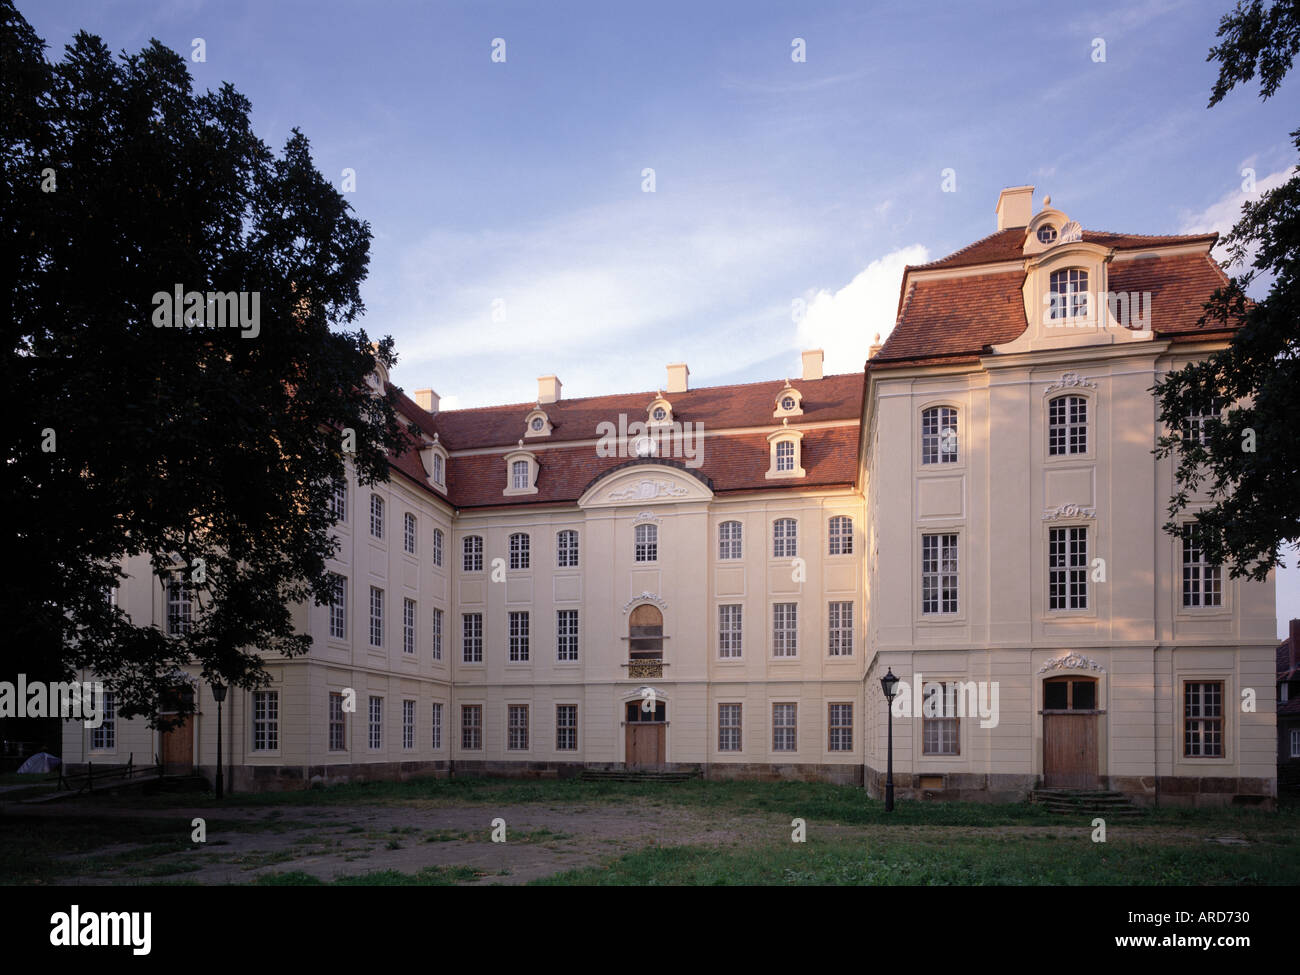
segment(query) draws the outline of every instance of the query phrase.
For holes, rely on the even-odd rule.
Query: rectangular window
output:
[[[466,750],[482,750],[482,705],[462,705],[462,732],[461,749]]]
[[[345,480],[334,481],[330,504],[330,514],[339,522],[347,522],[347,484]]]
[[[380,750],[383,745],[383,698],[376,696],[370,696],[368,704],[368,745],[371,750]]]
[[[773,607],[773,657],[793,657],[797,655],[797,603],[775,603]]]
[[[830,656],[849,656],[853,654],[853,603],[849,601],[835,601],[829,603],[828,624],[828,652]]]
[[[797,705],[792,703],[773,704],[773,751],[781,751],[792,752],[797,750]]]
[[[1079,396],[1062,396],[1049,401],[1049,456],[1087,453],[1087,399]]]
[[[516,490],[524,490],[530,488],[530,478],[529,463],[524,460],[519,460],[512,463],[511,467],[512,473],[512,488]]]
[[[921,461],[923,465],[946,463],[956,463],[958,459],[957,409],[950,407],[933,407],[923,410],[922,416]]]
[[[1218,607],[1222,605],[1222,567],[1209,563],[1201,539],[1201,527],[1194,522],[1182,525],[1182,567],[1183,573],[1182,606],[1190,608]]]
[[[463,570],[467,572],[483,571],[483,539],[479,536],[467,536],[463,541]]]
[[[416,554],[417,548],[417,524],[415,515],[409,512],[404,514],[404,526],[403,539],[405,552],[412,555]]]
[[[776,470],[780,472],[794,471],[794,465],[795,443],[789,440],[776,442]]]
[[[253,751],[272,751],[278,749],[278,691],[255,691],[252,696],[253,728]]]
[[[563,568],[570,567],[579,567],[579,556],[578,533],[574,530],[564,530],[557,533],[557,567]]]
[[[116,748],[116,719],[115,694],[106,691],[103,695],[101,710],[102,714],[102,721],[98,728],[92,728],[91,743],[91,749],[95,751],[110,751]]]
[[[634,558],[636,562],[655,562],[657,558],[657,526],[650,524],[636,525],[634,532]]]
[[[828,751],[853,751],[853,705],[849,703],[833,703],[828,705]]]
[[[372,493],[370,501],[370,532],[373,537],[381,540],[384,536],[384,501],[380,496]]]
[[[527,705],[508,705],[508,750],[527,750],[529,746],[529,709]]]
[[[329,751],[346,751],[346,723],[342,693],[329,692]]]
[[[1187,682],[1184,687],[1184,757],[1224,757],[1224,739],[1223,682],[1209,682]]]
[[[407,654],[414,654],[416,650],[416,632],[417,606],[415,601],[410,599],[404,599],[403,606],[403,651]]]
[[[578,661],[579,618],[577,610],[557,610],[557,661]]]
[[[792,558],[797,557],[797,521],[792,518],[783,518],[776,520],[773,524],[773,558]]]
[[[726,521],[719,526],[719,560],[733,560],[742,558],[742,524],[738,521]]]
[[[1049,610],[1079,610],[1088,608],[1088,547],[1087,528],[1082,526],[1049,529]]]
[[[959,727],[957,714],[957,694],[958,688],[956,683],[926,682],[923,692],[922,707],[922,725],[923,755],[959,755]]]
[[[337,639],[346,639],[346,580],[342,575],[331,573],[332,595],[329,607],[329,637]]]
[[[525,611],[513,611],[508,614],[509,620],[509,661],[514,662],[526,662],[530,659],[529,652],[529,613]]]
[[[483,659],[483,643],[482,614],[476,613],[463,614],[463,663],[481,663]]]
[[[738,658],[742,656],[742,606],[738,604],[719,605],[719,657],[724,658]]]
[[[513,533],[509,539],[509,569],[514,570],[530,569],[530,540],[528,535],[524,533]]]
[[[738,703],[719,704],[719,730],[718,751],[725,751],[738,752],[742,750],[742,705]]]
[[[435,567],[443,567],[443,548],[444,536],[442,530],[435,527],[432,537],[432,560]]]
[[[432,640],[432,658],[435,660],[442,660],[443,615],[443,610],[437,608],[433,608],[431,642]]]
[[[922,582],[921,603],[922,613],[927,615],[954,614],[958,612],[958,551],[956,534],[928,534],[922,536]]]
[[[829,534],[828,555],[851,555],[853,551],[853,527],[852,518],[845,516],[834,516],[829,521]]]
[[[577,729],[577,705],[556,705],[556,750],[561,751],[576,751],[578,746]]]
[[[191,633],[193,622],[193,589],[182,580],[174,578],[167,582],[167,627],[169,636],[182,636]]]
[[[372,586],[370,590],[370,646],[375,647],[383,647],[383,600],[384,594],[383,590]]]
[[[442,728],[443,706],[442,702],[433,702],[431,706],[431,747],[435,750],[440,750],[442,747]]]
[[[1184,424],[1183,436],[1186,441],[1204,446],[1208,444],[1209,427],[1213,424],[1217,424],[1221,419],[1222,413],[1228,402],[1225,397],[1215,397],[1209,412],[1198,412],[1190,414]]]
[[[1292,728],[1290,731],[1290,758],[1300,758],[1300,728]]]
[[[402,703],[403,715],[403,750],[414,750],[415,736],[415,715],[416,701],[405,698]]]

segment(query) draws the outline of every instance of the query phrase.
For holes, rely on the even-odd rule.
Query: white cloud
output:
[[[918,243],[889,253],[871,263],[842,288],[833,293],[823,289],[809,294],[805,315],[797,331],[799,348],[823,348],[825,352],[825,368],[828,373],[854,372],[862,369],[876,333],[884,340],[894,326],[904,266],[926,263],[929,251]]]
[[[1258,200],[1262,194],[1283,184],[1294,174],[1295,170],[1288,167],[1262,177],[1255,176],[1255,192],[1248,193],[1240,184],[1202,211],[1185,215],[1180,233],[1193,234],[1217,232],[1225,236],[1240,218],[1242,205],[1246,202]]]

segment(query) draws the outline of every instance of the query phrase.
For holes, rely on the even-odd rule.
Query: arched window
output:
[[[1053,398],[1049,403],[1049,456],[1087,453],[1088,439],[1087,425],[1088,421],[1086,396],[1064,395]]]
[[[842,555],[853,554],[853,526],[852,519],[847,516],[834,516],[829,521],[829,538],[828,555]]]
[[[1079,268],[1070,268],[1052,272],[1050,276],[1050,318],[1054,320],[1072,318],[1087,318],[1089,313],[1088,294],[1089,283],[1087,270]]]
[[[514,533],[509,536],[509,567],[513,570],[526,569],[530,568],[530,539],[527,533]]]
[[[577,567],[579,563],[579,550],[578,533],[574,530],[563,530],[557,533],[556,549],[557,555],[557,566],[562,568],[567,567]]]
[[[926,408],[922,413],[921,464],[957,463],[959,457],[958,446],[958,418],[956,408],[944,406]]]
[[[635,527],[635,562],[657,562],[657,526],[652,524],[642,524]]]
[[[629,660],[663,660],[663,617],[659,609],[653,605],[643,604],[632,609],[629,621]]]
[[[792,518],[780,518],[773,523],[773,558],[792,558],[797,556],[797,522]]]
[[[719,524],[719,559],[728,560],[742,558],[742,526],[740,521],[730,520]]]
[[[471,535],[465,537],[463,541],[463,570],[469,572],[483,571],[483,540],[481,536]]]

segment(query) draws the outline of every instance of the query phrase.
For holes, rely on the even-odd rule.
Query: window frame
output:
[[[827,556],[850,556],[854,554],[854,519],[847,515],[835,515],[828,518],[827,529]]]
[[[528,532],[513,532],[508,537],[508,568],[512,571],[520,571],[529,570],[531,565],[531,539]]]
[[[1091,456],[1091,433],[1090,429],[1092,417],[1091,397],[1076,391],[1063,391],[1050,396],[1047,401],[1047,457],[1051,460],[1075,458],[1086,458]],[[1054,408],[1061,403],[1059,423],[1054,415]],[[1076,414],[1076,408],[1081,409],[1082,419]]]
[[[580,568],[580,545],[578,533],[575,529],[561,529],[556,534],[556,568]]]
[[[772,558],[776,560],[798,558],[798,519],[788,516],[783,516],[772,520]],[[784,533],[781,526],[786,526]]]
[[[734,561],[743,559],[743,523],[737,519],[728,519],[718,524],[718,561]],[[734,530],[728,527],[734,525]]]
[[[799,655],[798,636],[798,601],[772,602],[772,626],[771,633],[773,658],[783,660],[797,659]]]
[[[1229,760],[1228,743],[1228,683],[1226,678],[1196,678],[1186,677],[1181,680],[1181,733],[1183,744],[1181,751],[1181,759],[1194,761],[1206,759],[1225,761]],[[1196,705],[1203,710],[1217,704],[1217,714],[1192,714],[1191,688],[1215,688],[1217,692],[1217,702],[1204,701],[1204,689],[1197,696]],[[1193,723],[1199,725],[1197,732],[1200,748],[1206,747],[1205,734],[1217,730],[1217,751],[1193,753],[1190,749]]]
[[[827,702],[827,752],[854,752],[854,702],[838,702]],[[837,716],[835,709],[847,709],[847,723],[844,722],[844,710]]]
[[[634,538],[633,561],[637,564],[650,564],[658,562],[658,525],[651,522],[642,522],[634,526]]]
[[[928,619],[949,619],[960,618],[962,611],[961,582],[961,532],[952,530],[921,531],[919,561],[920,577],[919,604],[921,617]],[[927,542],[930,538],[936,540],[933,558],[927,557]],[[949,559],[949,538],[951,542]],[[951,608],[945,608],[951,601]],[[927,599],[928,592],[933,594]],[[934,607],[927,610],[927,605]]]
[[[482,572],[484,568],[484,539],[482,535],[473,534],[462,537],[462,572]]]
[[[798,702],[772,702],[771,709],[772,732],[771,749],[772,753],[798,753]],[[782,733],[788,734],[790,747],[783,747],[782,742]],[[777,709],[789,709],[788,713]]]
[[[738,753],[743,751],[744,738],[743,733],[743,702],[718,702],[718,728],[717,751],[721,753]],[[724,713],[727,709],[734,709],[734,714]],[[729,741],[734,741],[734,747],[730,746]]]
[[[924,406],[920,410],[919,466],[944,468],[948,464],[954,468],[961,465],[963,458],[960,408],[953,403],[938,403]],[[951,429],[951,438],[946,432]],[[946,448],[950,442],[951,449]]]
[[[371,537],[377,540],[384,540],[385,501],[377,492],[371,492],[370,513],[370,519],[369,528]]]
[[[1047,536],[1047,612],[1052,615],[1087,613],[1094,610],[1091,586],[1091,566],[1092,540],[1089,525],[1080,523],[1049,525]],[[1081,564],[1074,564],[1077,554],[1075,533],[1082,533],[1083,549]],[[1060,553],[1052,550],[1059,542],[1053,537],[1063,532],[1061,543],[1064,547]],[[1082,585],[1082,604],[1078,606],[1079,594],[1074,589],[1076,584]],[[1054,560],[1063,560],[1060,564],[1055,564]]]

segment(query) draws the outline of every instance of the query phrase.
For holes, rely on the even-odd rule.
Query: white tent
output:
[[[28,758],[18,770],[18,774],[43,773],[57,770],[61,763],[60,758],[45,752],[40,752]]]

